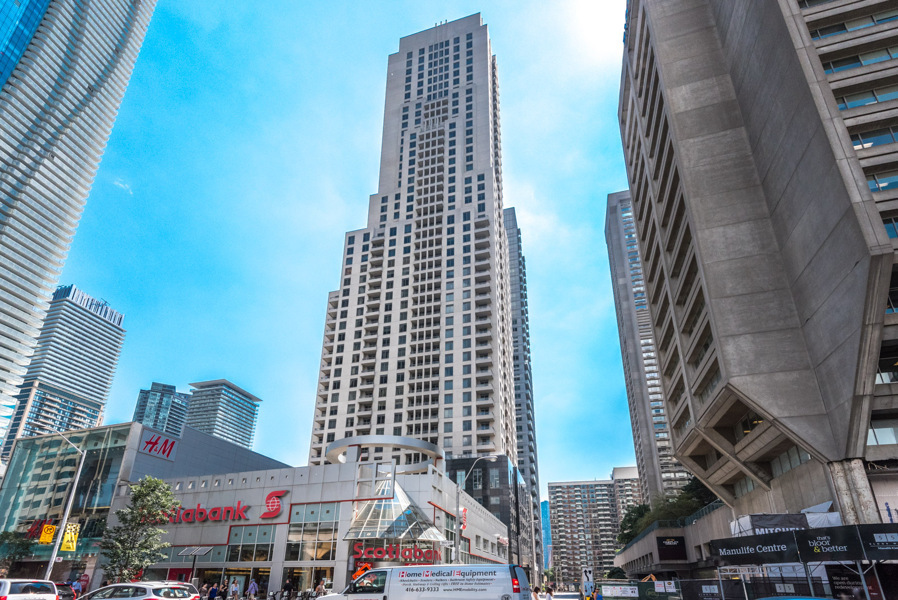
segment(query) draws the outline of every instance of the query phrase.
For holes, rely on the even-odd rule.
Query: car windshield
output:
[[[190,590],[182,586],[175,587],[175,586],[166,587],[153,588],[153,595],[162,598],[173,598],[177,599],[188,598],[192,596]]]
[[[38,581],[32,582],[11,582],[9,594],[49,594],[56,595],[56,591],[52,584]]]

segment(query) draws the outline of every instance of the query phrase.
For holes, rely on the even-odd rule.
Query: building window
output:
[[[269,561],[271,556],[274,525],[264,526],[232,526],[229,534],[227,560],[244,562],[261,561]]]

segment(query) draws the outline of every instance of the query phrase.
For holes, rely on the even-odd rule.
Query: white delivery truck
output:
[[[330,594],[321,598],[329,600],[531,600],[531,590],[524,570],[517,565],[498,564],[494,565],[438,565],[415,567],[398,567],[373,569],[358,577],[341,593]]]

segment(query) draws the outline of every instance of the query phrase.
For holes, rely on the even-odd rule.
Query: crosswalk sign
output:
[[[42,526],[39,542],[41,544],[51,544],[53,541],[57,527],[58,526],[46,524]]]

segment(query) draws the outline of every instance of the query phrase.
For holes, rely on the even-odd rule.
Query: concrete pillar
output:
[[[833,484],[836,502],[842,516],[843,524],[851,524],[879,523],[881,520],[873,492],[866,474],[863,460],[856,458],[828,463],[828,465]]]

